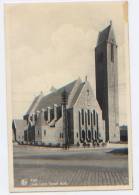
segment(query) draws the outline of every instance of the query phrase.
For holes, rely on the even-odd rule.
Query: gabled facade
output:
[[[103,119],[102,118],[102,112],[98,103],[95,97],[92,89],[89,82],[86,80],[78,97],[73,107],[73,118],[75,119],[73,124],[74,130],[74,142],[75,144],[80,143],[94,143],[94,142],[102,140],[104,143],[105,141],[105,123]]]
[[[15,119],[14,121],[13,119],[12,125],[13,135],[12,133],[13,137],[13,142],[23,143],[25,139],[24,138],[24,132],[27,131],[28,127],[27,122],[25,120],[21,119]]]

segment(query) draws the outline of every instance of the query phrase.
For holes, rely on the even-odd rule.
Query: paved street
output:
[[[44,186],[42,187],[51,186],[56,186],[58,185],[65,186],[94,185],[123,185],[128,184],[128,154],[112,153],[111,150],[113,149],[89,149],[74,151],[73,150],[65,151],[61,150],[57,151],[45,148],[34,147],[30,146],[14,146],[14,170],[15,186]]]

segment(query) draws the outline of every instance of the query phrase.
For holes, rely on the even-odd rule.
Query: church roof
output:
[[[38,101],[39,103],[40,95],[39,95],[37,96],[36,96],[29,108],[26,113],[26,116],[28,114],[34,109],[35,105],[35,103],[36,105]]]
[[[74,96],[70,105],[71,108],[76,102],[76,100],[77,100],[80,93],[85,83],[86,82],[82,82],[78,87]]]
[[[46,109],[48,107],[52,107],[54,104],[61,105],[62,102],[61,95],[64,90],[66,91],[68,96],[69,96],[77,80],[76,80],[72,82],[52,92],[47,95],[43,96],[40,99],[40,95],[35,98],[28,110],[26,114],[27,115],[31,113],[32,112],[41,111],[42,109]],[[81,89],[77,89],[77,91],[75,95],[74,99],[77,99],[78,94],[79,94]],[[35,106],[35,110],[34,108]]]
[[[107,41],[109,37],[109,34],[111,29],[111,25],[109,25],[109,26],[99,33],[97,44],[98,45],[105,41]]]
[[[61,99],[61,95],[64,90],[68,93],[66,94],[69,95],[73,88],[76,81],[74,81],[70,83],[65,86],[64,86],[57,90],[45,96],[41,99],[39,104],[38,105],[36,109],[37,110],[35,111],[40,110],[43,108],[49,107],[50,105],[50,107],[54,105],[55,104],[60,105],[62,101]]]

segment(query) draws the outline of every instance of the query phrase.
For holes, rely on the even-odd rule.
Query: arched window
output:
[[[44,130],[44,136],[46,136],[46,130]]]
[[[78,139],[78,133],[77,131],[76,136]]]

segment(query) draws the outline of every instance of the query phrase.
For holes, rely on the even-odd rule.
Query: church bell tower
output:
[[[99,33],[98,38],[97,45],[95,49],[95,64],[96,84],[96,94],[97,100],[102,110],[103,119],[105,120],[106,137],[106,141],[114,142],[118,142],[120,141],[119,120],[119,113],[118,92],[118,72],[117,51],[117,45],[116,41],[112,24],[110,21],[110,25],[104,29],[104,30]]]

